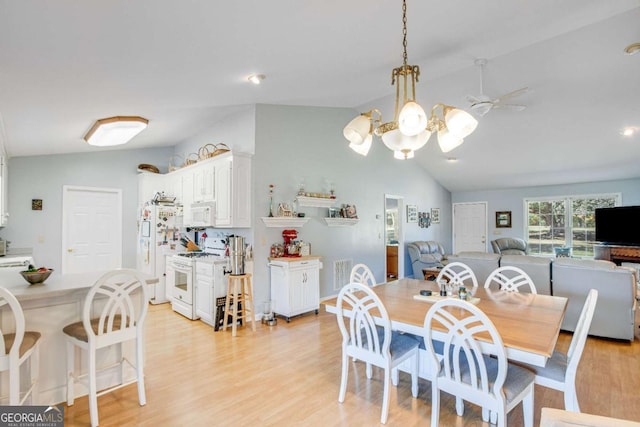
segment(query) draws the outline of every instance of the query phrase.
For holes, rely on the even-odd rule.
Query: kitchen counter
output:
[[[14,294],[22,306],[26,323],[26,329],[40,332],[42,336],[40,347],[39,370],[40,399],[35,404],[50,405],[66,401],[66,342],[62,329],[65,325],[80,320],[85,298],[89,290],[104,271],[88,273],[61,275],[54,271],[45,283],[31,285],[15,270],[0,271],[0,286],[6,287]],[[119,376],[117,369],[111,369],[98,376],[98,389],[117,384]],[[117,348],[109,348],[101,351],[99,366],[109,366],[119,358]],[[135,348],[127,342],[123,349],[123,356],[135,361]],[[0,314],[0,327],[12,321],[11,317],[4,309]],[[87,390],[84,385],[76,383],[75,396],[87,395]],[[134,370],[127,369],[125,375],[128,380],[136,375]],[[146,276],[148,285],[157,283],[159,279]],[[82,366],[86,366],[86,357],[83,357]],[[3,392],[7,384],[4,381],[1,388]]]
[[[85,273],[61,275],[54,271],[48,279],[44,283],[36,284],[30,284],[20,275],[19,271],[6,271],[0,270],[0,286],[7,288],[13,293],[24,308],[27,301],[73,296],[78,293],[85,295],[88,290],[105,271]],[[146,281],[148,285],[158,283],[159,278],[148,278]]]

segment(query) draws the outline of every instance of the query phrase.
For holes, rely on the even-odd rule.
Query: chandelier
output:
[[[374,134],[380,137],[385,145],[394,152],[394,157],[398,159],[409,159],[414,157],[415,151],[423,147],[428,141],[433,132],[437,132],[439,146],[444,153],[449,152],[463,143],[465,137],[474,131],[478,123],[469,113],[454,107],[439,103],[433,106],[428,119],[424,109],[415,101],[415,83],[419,80],[420,70],[418,65],[407,65],[407,53],[406,0],[402,1],[403,51],[403,65],[392,70],[391,84],[396,86],[394,121],[383,123],[381,112],[377,109],[373,109],[360,115],[347,124],[343,131],[345,138],[350,142],[349,147],[359,154],[366,156],[370,150]]]

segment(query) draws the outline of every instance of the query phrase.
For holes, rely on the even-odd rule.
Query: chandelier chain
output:
[[[403,64],[406,68],[408,60],[407,49],[407,27],[406,4],[406,0],[403,0],[402,11],[403,33]]]

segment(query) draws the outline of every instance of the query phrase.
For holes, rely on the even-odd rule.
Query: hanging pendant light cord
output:
[[[403,64],[405,68],[407,65],[408,60],[407,49],[407,28],[406,5],[406,0],[403,0],[402,11],[403,34]]]

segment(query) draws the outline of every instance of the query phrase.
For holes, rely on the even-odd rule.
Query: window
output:
[[[621,194],[612,194],[581,196],[570,196],[554,198],[543,198],[525,199],[526,223],[526,234],[528,238],[529,253],[537,255],[554,255],[556,248],[571,248],[571,252],[574,257],[593,257],[593,247],[595,236],[595,208],[610,207],[621,205]]]

